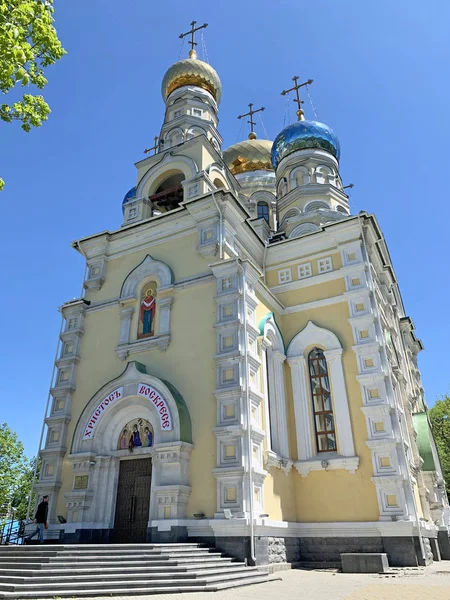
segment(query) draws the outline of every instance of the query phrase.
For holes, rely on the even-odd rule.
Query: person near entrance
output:
[[[44,495],[42,502],[38,506],[35,516],[34,522],[37,524],[37,528],[31,535],[26,537],[24,541],[28,542],[39,533],[39,540],[40,544],[44,544],[44,528],[47,529],[48,527],[47,519],[48,513],[48,507],[49,495]]]

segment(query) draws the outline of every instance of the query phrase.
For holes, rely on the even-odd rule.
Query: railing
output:
[[[31,521],[19,520],[10,520],[0,526],[0,544],[4,545],[19,544],[19,545],[24,543],[25,531],[25,526]]]

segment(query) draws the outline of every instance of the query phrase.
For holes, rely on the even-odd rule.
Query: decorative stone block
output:
[[[382,573],[389,570],[389,565],[386,553],[342,553],[341,556],[342,569],[343,573]]]

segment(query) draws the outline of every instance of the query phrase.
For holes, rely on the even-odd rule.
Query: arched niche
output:
[[[316,325],[311,321],[309,321],[306,327],[292,339],[288,347],[287,354],[288,358],[300,356],[305,356],[307,351],[313,346],[319,346],[324,350],[334,350],[338,349],[342,350],[342,346],[339,340],[335,334],[329,330]]]
[[[319,226],[313,223],[302,223],[293,229],[289,236],[289,238],[293,238],[301,236],[306,234],[315,232],[320,230]]]
[[[161,261],[153,259],[151,255],[147,255],[142,262],[129,273],[122,284],[120,295],[121,300],[133,298],[137,300],[139,296],[139,288],[143,285],[145,280],[156,278],[159,285],[159,291],[172,287],[174,278],[173,273],[168,265]]]
[[[109,382],[95,393],[86,405],[78,420],[72,442],[71,454],[90,452],[97,455],[111,454],[116,445],[124,424],[138,418],[149,421],[153,427],[154,437],[153,445],[181,442],[192,443],[192,426],[189,411],[183,398],[176,388],[168,382],[147,374],[144,364],[133,361],[128,363],[126,368],[122,374]],[[155,395],[151,400],[149,388],[159,395],[159,400]],[[166,427],[166,410],[169,414],[170,426]],[[107,404],[104,399],[111,399]]]
[[[190,472],[189,465],[192,448],[192,427],[188,407],[178,390],[168,382],[148,374],[144,365],[137,362],[129,362],[123,373],[100,388],[87,403],[76,425],[70,453],[68,457],[76,474],[81,464],[88,472],[88,498],[83,514],[83,522],[95,524],[95,528],[113,529],[120,464],[121,460],[152,458],[152,472],[148,527],[152,526],[152,520],[168,518],[163,508],[170,507],[170,518],[185,518],[190,490]],[[129,449],[117,448],[117,441],[126,423],[134,422],[139,419],[150,424],[153,430],[153,446],[134,447],[132,453]],[[76,520],[70,508],[74,496],[66,493],[69,521]],[[98,416],[88,436],[86,435],[93,414]],[[165,426],[168,414],[170,418],[170,427]],[[105,399],[111,400],[106,406]],[[103,410],[97,408],[103,404]]]
[[[166,350],[170,342],[171,324],[171,311],[174,298],[172,293],[174,277],[173,273],[168,265],[147,255],[142,262],[129,273],[122,284],[119,301],[121,306],[120,317],[120,329],[119,342],[116,351],[121,360],[126,360],[131,353],[146,351],[156,348],[160,350]],[[155,302],[153,312],[154,326],[151,336],[138,339],[139,329],[138,317],[141,309],[143,296],[147,287],[153,290],[152,296]]]
[[[195,176],[198,172],[197,166],[193,160],[187,156],[181,155],[172,156],[168,151],[162,160],[151,168],[141,179],[137,187],[136,193],[136,197],[140,198],[149,196],[160,186],[162,182],[175,173],[180,173],[184,174],[184,179],[189,179]]]

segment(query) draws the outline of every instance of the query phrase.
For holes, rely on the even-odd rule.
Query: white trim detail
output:
[[[264,387],[265,407],[265,418],[267,433],[267,448],[280,460],[279,465],[284,464],[281,460],[289,457],[285,392],[284,369],[283,365],[286,359],[283,339],[274,319],[271,315],[264,324],[262,349],[263,359],[263,367],[262,371]],[[275,464],[272,460],[271,465]]]
[[[304,477],[312,470],[323,468],[337,469],[344,468],[354,473],[358,467],[359,459],[355,454],[346,387],[342,362],[342,347],[338,338],[332,331],[319,327],[309,320],[306,327],[293,338],[287,350],[288,362],[291,369],[293,398],[296,424],[298,461],[294,465]],[[317,453],[312,437],[312,405],[308,383],[309,379],[307,367],[307,352],[313,346],[322,347],[327,361],[336,426],[337,442],[339,454],[331,453]]]

